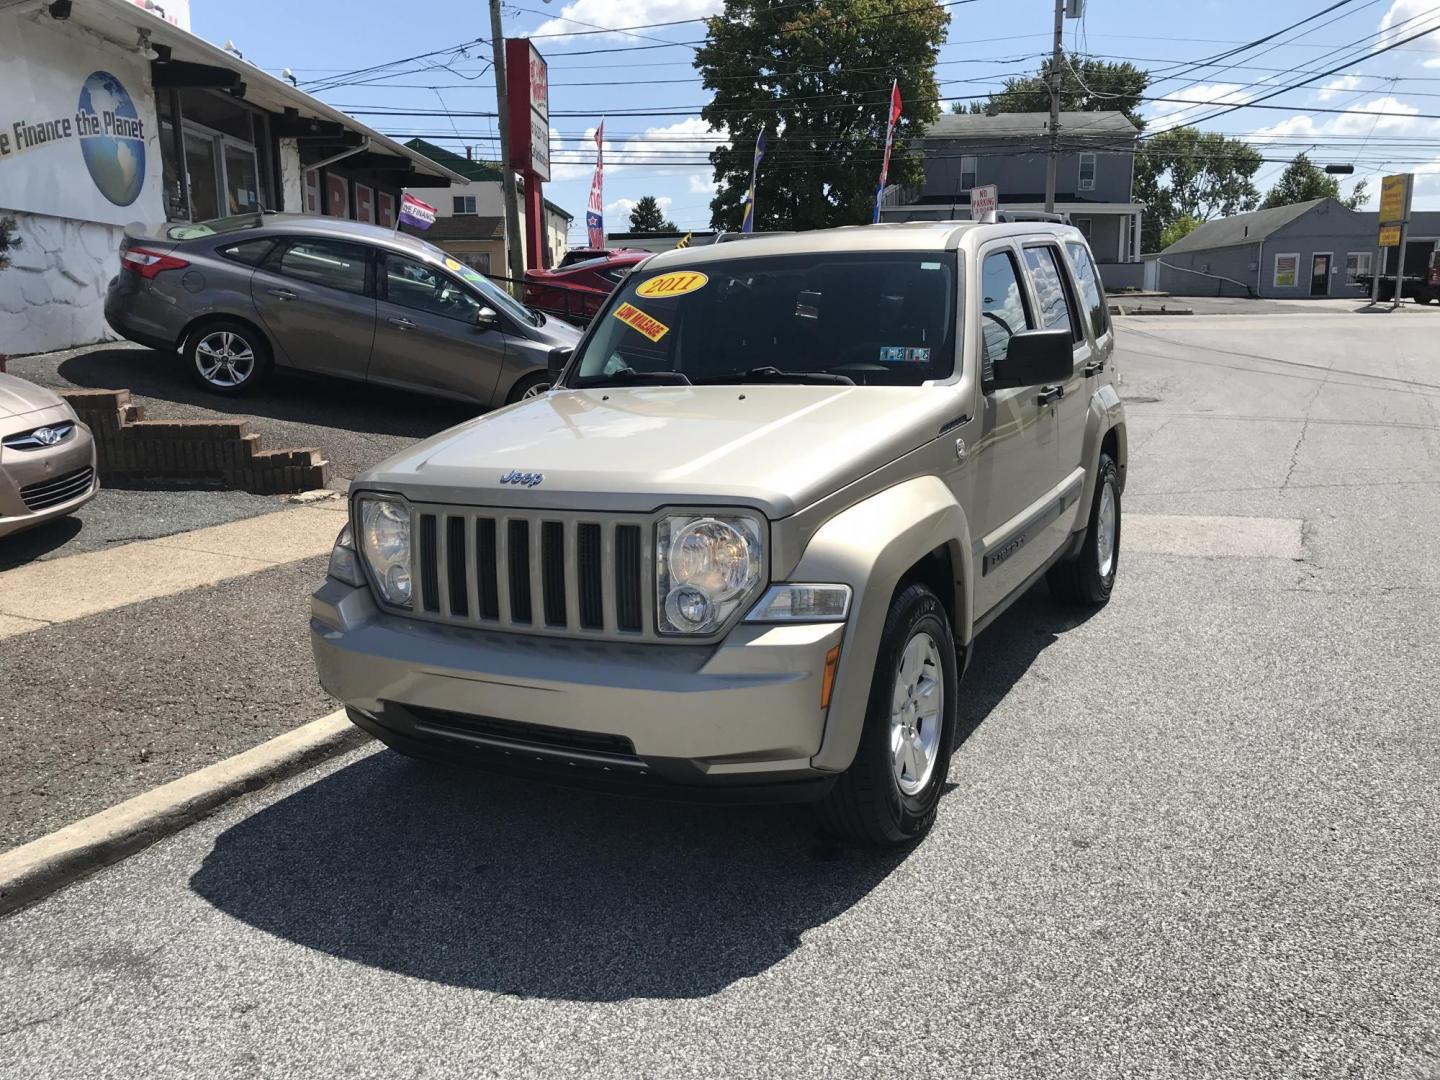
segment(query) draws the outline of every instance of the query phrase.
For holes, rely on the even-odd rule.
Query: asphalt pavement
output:
[[[961,692],[967,730],[933,835],[912,852],[877,854],[819,843],[804,809],[673,806],[558,790],[423,765],[368,749],[249,797],[157,846],[0,923],[0,1058],[9,1077],[1069,1077],[1103,1078],[1440,1077],[1440,598],[1440,357],[1424,318],[1321,314],[1118,320],[1132,466],[1123,504],[1149,548],[1123,551],[1113,602],[1088,618],[1054,607],[1041,586],[985,632]],[[1300,536],[1297,552],[1217,543],[1216,522],[1255,517],[1254,537]]]

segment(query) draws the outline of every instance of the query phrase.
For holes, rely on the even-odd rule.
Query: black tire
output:
[[[197,383],[207,391],[227,396],[244,394],[260,384],[269,375],[273,365],[273,355],[267,340],[256,328],[239,320],[217,319],[198,326],[187,336],[182,352],[188,371]]]
[[[519,379],[511,389],[505,404],[514,404],[527,397],[538,396],[548,390],[553,380],[552,376],[547,372],[537,372]]]
[[[1079,606],[1100,607],[1109,601],[1117,573],[1121,547],[1121,525],[1122,519],[1117,467],[1109,455],[1102,452],[1099,461],[1094,497],[1080,551],[1073,557],[1058,564],[1049,571],[1047,579],[1053,595],[1063,602]],[[1102,503],[1108,490],[1113,502],[1113,538],[1108,570],[1102,566],[1099,538]]]
[[[854,761],[816,808],[823,829],[834,837],[873,846],[892,847],[916,843],[931,830],[948,772],[956,722],[957,663],[953,637],[945,610],[933,592],[924,585],[912,584],[901,590],[892,601],[881,639],[864,726]],[[937,654],[942,696],[933,762],[924,785],[910,795],[902,790],[891,747],[892,702],[906,646],[921,633],[928,634]]]

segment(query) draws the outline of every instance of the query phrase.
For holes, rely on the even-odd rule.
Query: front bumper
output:
[[[671,792],[681,789],[749,791],[756,797],[819,797],[834,777],[810,768],[826,722],[819,695],[826,653],[841,642],[844,624],[775,626],[741,625],[717,646],[648,645],[547,638],[436,625],[378,611],[368,591],[328,579],[312,598],[312,643],[322,686],[349,708],[356,723],[398,749],[578,782]]]
[[[0,437],[67,421],[75,422],[74,434],[53,447],[21,450],[0,446],[0,537],[75,512],[98,493],[99,485],[95,444],[89,428],[75,420],[74,413],[62,405],[54,408],[7,419],[0,427]],[[91,481],[63,501],[37,510],[28,506],[22,490],[62,483],[66,478],[75,477],[88,467]]]

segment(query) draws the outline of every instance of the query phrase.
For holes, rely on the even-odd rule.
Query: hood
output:
[[[583,332],[575,326],[552,314],[546,314],[544,324],[539,327],[526,328],[534,331],[537,336],[552,346],[575,347],[582,336]]]
[[[0,373],[0,419],[16,416],[64,405],[63,400],[53,391],[10,375]]]
[[[936,437],[938,427],[956,408],[956,396],[946,387],[694,386],[561,390],[478,418],[413,446],[359,477],[356,487],[392,487],[420,501],[646,512],[667,504],[714,503],[751,505],[773,519],[783,518]],[[543,476],[535,487],[499,483],[511,471]]]

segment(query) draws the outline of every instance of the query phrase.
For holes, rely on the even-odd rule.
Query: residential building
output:
[[[1239,214],[1209,221],[1146,261],[1153,265],[1148,286],[1179,295],[1206,296],[1256,296],[1272,298],[1365,296],[1356,275],[1368,274],[1378,265],[1378,212],[1353,211],[1331,197]],[[1440,211],[1415,212],[1408,232],[1410,242],[1432,244],[1440,235]]]
[[[243,59],[190,33],[187,0],[83,0],[62,4],[31,0],[0,1],[0,217],[14,217],[22,244],[0,276],[0,353],[18,354],[72,347],[114,337],[103,321],[103,302],[108,283],[119,271],[118,248],[126,225],[152,228],[264,209],[315,212],[380,223],[391,221],[403,187],[444,191],[467,180]],[[263,38],[252,46],[267,51]]]
[[[405,146],[468,178],[470,186],[440,197],[438,202],[417,191],[416,196],[437,207],[436,223],[423,232],[405,228],[446,249],[457,258],[483,273],[504,276],[509,275],[505,248],[503,174],[498,162],[475,159],[469,154],[459,154],[422,139],[410,139]],[[545,205],[546,268],[557,265],[567,249],[568,231],[574,216],[546,198]],[[526,215],[522,197],[519,208],[521,237],[516,241],[523,244]],[[524,179],[517,176],[517,192],[523,196]]]
[[[1049,112],[945,115],[928,126],[919,148],[923,154],[924,182],[916,187],[890,187],[882,203],[881,217],[884,221],[945,220],[969,218],[969,191],[977,186],[996,185],[1000,210],[1044,210],[1049,137]],[[1059,120],[1060,146],[1054,208],[1088,237],[1106,286],[1113,288],[1141,283],[1140,242],[1143,207],[1133,201],[1133,173],[1138,129],[1122,112],[1061,112]]]

